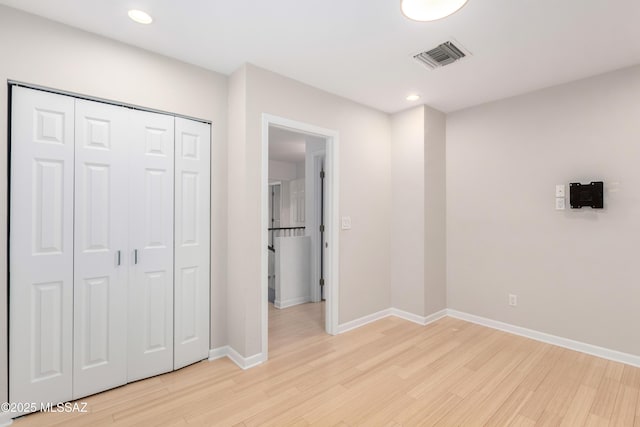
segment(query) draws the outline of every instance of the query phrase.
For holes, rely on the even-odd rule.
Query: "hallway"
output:
[[[269,358],[285,353],[293,348],[297,348],[297,343],[301,340],[326,335],[324,328],[325,320],[325,302],[309,303],[297,305],[286,309],[276,309],[273,304],[269,304]]]

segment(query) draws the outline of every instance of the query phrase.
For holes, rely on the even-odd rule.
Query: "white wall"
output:
[[[242,288],[245,298],[229,301],[229,310],[245,314],[246,328],[234,331],[244,335],[229,337],[229,341],[241,341],[245,346],[236,349],[246,356],[251,356],[260,352],[261,336],[260,320],[261,304],[261,280],[260,263],[262,250],[260,238],[261,216],[261,114],[267,113],[339,131],[340,135],[340,214],[352,216],[353,229],[340,234],[340,267],[339,322],[345,322],[390,307],[390,276],[390,129],[388,115],[251,65],[247,65],[233,75],[232,79],[245,75],[246,105],[246,136],[239,134],[229,140],[229,226],[241,233],[236,244],[229,243],[229,288]],[[247,172],[237,183],[233,179],[241,169]],[[232,226],[232,221],[242,222],[242,228]],[[235,126],[235,120],[230,113],[230,125]],[[230,97],[235,96],[230,90]]]
[[[297,179],[297,164],[292,162],[286,162],[273,160],[269,160],[269,174],[268,172],[270,182],[277,181],[289,181]]]
[[[425,124],[425,106],[420,106],[391,116],[391,137],[392,141],[391,160],[391,201],[392,205],[391,218],[391,306],[421,316],[425,314],[425,273],[424,267],[425,255],[425,212],[424,207],[425,189]]]
[[[228,218],[227,247],[227,344],[241,354],[246,355],[246,330],[245,313],[247,309],[245,295],[247,291],[248,272],[239,266],[244,264],[245,257],[243,240],[248,233],[244,217],[249,209],[260,211],[261,207],[259,202],[255,203],[249,207],[246,194],[247,167],[250,167],[245,159],[247,150],[246,137],[246,68],[242,67],[229,77],[228,96],[228,162],[234,162],[235,167],[228,167],[227,220]],[[257,235],[263,231],[258,228],[251,231]],[[253,257],[262,255],[253,253]]]
[[[278,308],[284,308],[303,303],[308,302],[310,298],[310,248],[310,237],[306,236],[300,236],[298,237],[277,237],[274,242],[275,250],[275,276],[276,274],[275,287],[276,291],[274,305]]]
[[[391,115],[391,137],[392,141],[391,160],[392,197],[391,236],[391,307],[422,316],[426,316],[446,308],[446,251],[445,214],[446,210],[445,163],[445,127],[446,119],[444,114],[427,106],[421,106]]]
[[[212,204],[213,208],[212,227],[212,346],[226,345],[225,279],[226,261],[226,124],[227,80],[224,76],[193,66],[8,8],[0,5],[0,82],[4,85],[0,92],[0,146],[6,147],[0,151],[0,223],[7,224],[7,95],[6,80],[11,79],[196,117],[212,121]],[[7,229],[4,225],[0,229],[0,385],[0,402],[7,400],[7,314],[6,310],[7,278]]]
[[[638,250],[640,233],[640,65],[596,77],[453,113],[447,119],[447,163],[448,303],[451,308],[639,356],[640,296]],[[597,180],[605,181],[605,210],[554,210],[554,184],[577,182],[586,183]],[[508,307],[508,293],[518,294],[518,307]]]
[[[305,161],[301,161],[296,163],[296,179],[301,179],[305,178],[305,171],[306,173],[305,166]]]
[[[290,199],[290,180],[281,181],[281,200],[280,223],[280,227],[287,227],[291,226],[290,221],[291,200]]]
[[[446,243],[446,117],[444,113],[429,107],[425,105],[424,132],[424,229],[425,249],[424,253],[425,305],[424,315],[426,316],[447,308]]]

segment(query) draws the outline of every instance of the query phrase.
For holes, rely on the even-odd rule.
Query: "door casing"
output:
[[[325,209],[326,213],[325,220],[325,284],[326,306],[325,329],[328,334],[334,335],[338,334],[339,304],[339,232],[338,228],[339,220],[339,132],[337,131],[269,114],[262,113],[262,155],[261,204],[262,208],[261,223],[261,241],[262,245],[260,298],[261,304],[261,353],[258,362],[265,362],[268,358],[268,227],[269,221],[268,198],[269,188],[268,171],[269,149],[269,127],[273,126],[308,135],[324,138],[326,142],[325,149]]]

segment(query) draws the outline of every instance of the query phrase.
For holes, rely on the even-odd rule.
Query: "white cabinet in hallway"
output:
[[[208,357],[209,341],[210,235],[210,124],[21,87],[12,87],[10,233],[10,302],[9,397],[12,402],[64,402],[175,369]]]

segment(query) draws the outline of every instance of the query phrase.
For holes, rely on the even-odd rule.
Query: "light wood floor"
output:
[[[549,425],[582,426],[640,426],[640,369],[630,367],[449,318],[424,327],[396,318],[388,318],[336,337],[324,335],[320,320],[321,304],[307,304],[284,310],[273,310],[270,314],[270,360],[261,366],[243,372],[227,359],[199,363],[175,372],[139,382],[87,398],[90,414],[33,414],[16,421],[17,427],[57,425],[71,426],[92,425],[150,426],[154,425],[329,426],[337,425],[394,426],[414,425],[439,426],[511,425],[516,426]]]

